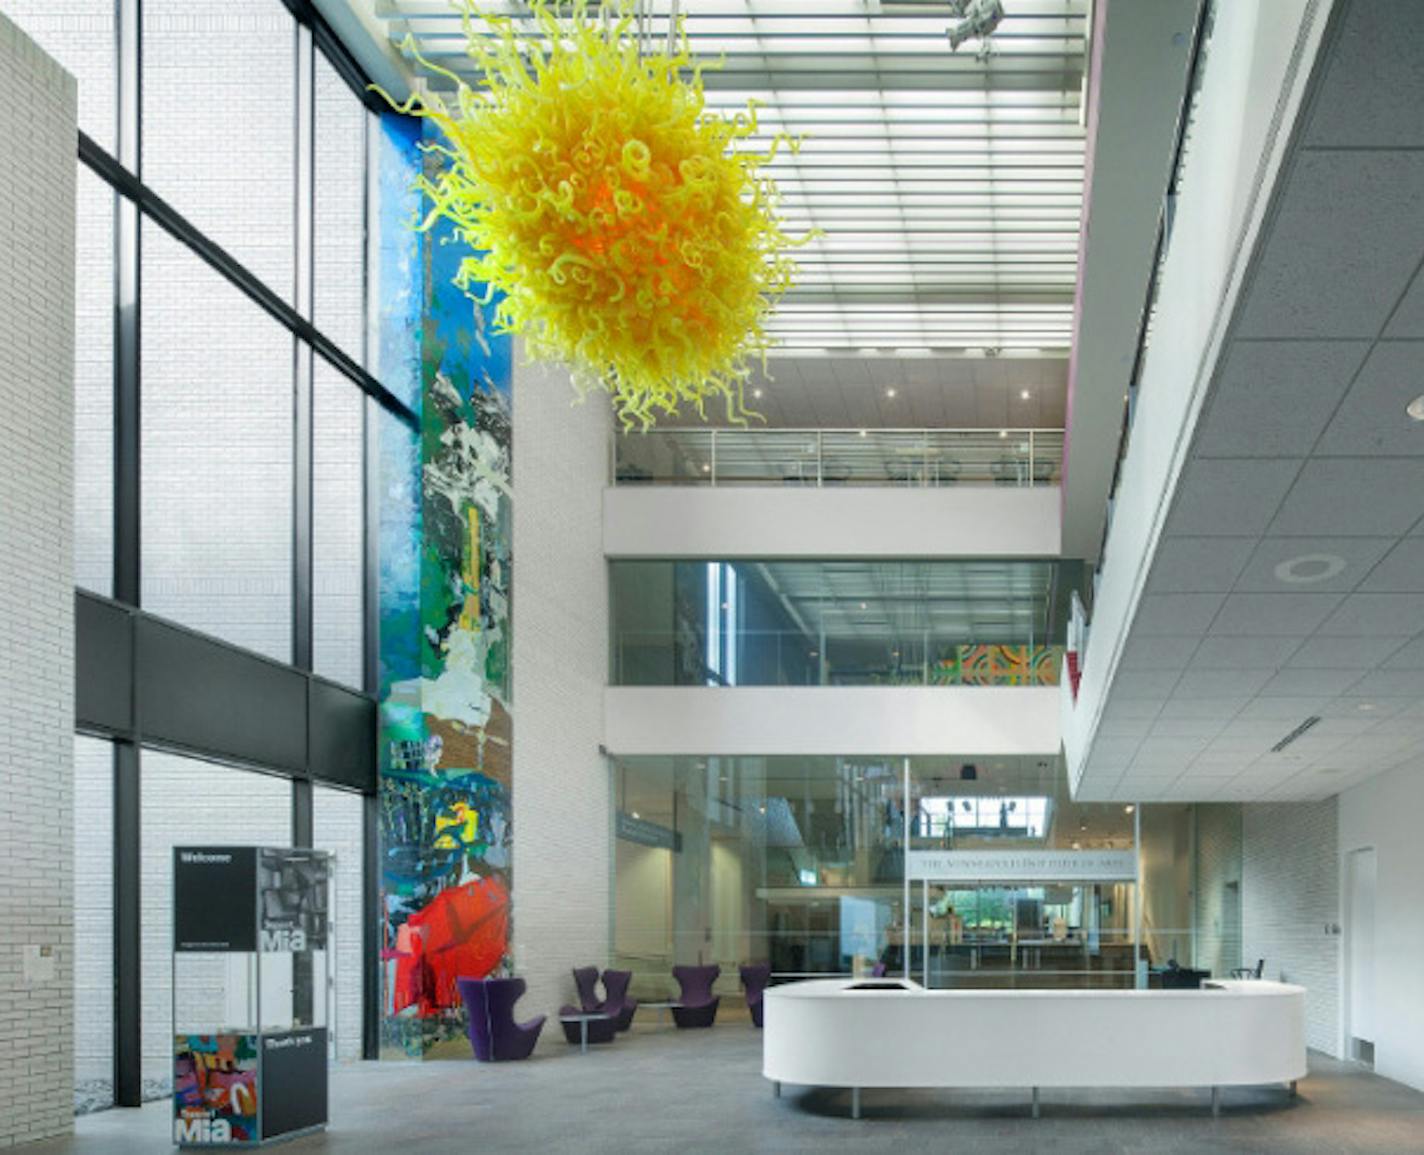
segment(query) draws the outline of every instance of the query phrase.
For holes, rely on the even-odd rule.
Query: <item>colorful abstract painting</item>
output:
[[[1050,686],[1058,684],[1062,647],[1017,645],[968,645],[957,647],[937,660],[930,670],[931,683],[937,685],[997,686]]]
[[[417,1057],[463,1030],[463,1010],[454,979],[498,973],[509,965],[512,716],[510,711],[511,451],[511,341],[491,334],[493,306],[478,306],[451,283],[462,252],[444,224],[421,234],[410,226],[426,212],[415,179],[432,157],[421,149],[421,122],[387,114],[379,141],[379,375],[421,417],[418,437],[391,418],[381,432],[381,782],[379,799],[384,919],[384,1043]]]

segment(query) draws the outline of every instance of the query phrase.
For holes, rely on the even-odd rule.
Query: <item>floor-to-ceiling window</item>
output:
[[[78,78],[80,111],[76,262],[75,569],[80,588],[361,693],[374,677],[371,578],[377,565],[366,454],[386,436],[406,437],[419,422],[367,372],[367,166],[375,113],[365,78],[309,4],[267,0],[3,0],[4,12]],[[291,844],[296,837],[337,853],[335,1050],[344,1059],[363,1050],[363,931],[372,897],[364,884],[368,831],[362,794],[313,783],[294,765],[232,766],[149,747],[137,719],[128,732],[92,727],[76,740],[76,1100],[84,1111],[162,1091],[167,1077],[167,847],[186,840]],[[115,848],[142,844],[139,950],[124,953],[123,888]],[[141,1063],[142,1072],[114,1070],[127,1031]],[[125,968],[141,971],[141,993],[124,1008]],[[114,803],[136,782],[132,807]]]

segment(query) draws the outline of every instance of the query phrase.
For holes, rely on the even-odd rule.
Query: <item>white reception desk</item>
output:
[[[765,993],[763,1074],[780,1094],[780,1084],[852,1088],[852,1114],[858,1117],[860,1088],[1032,1087],[1035,1115],[1041,1087],[1211,1087],[1216,1110],[1221,1086],[1290,1084],[1305,1075],[1304,987],[1265,981],[1212,981],[1202,990],[926,990],[908,979],[814,980],[772,987]]]

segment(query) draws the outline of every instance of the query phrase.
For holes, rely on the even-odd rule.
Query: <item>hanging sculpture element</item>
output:
[[[485,301],[500,293],[495,319],[500,330],[523,335],[530,356],[569,364],[578,392],[608,390],[624,428],[675,413],[684,401],[703,413],[707,399],[721,397],[731,420],[744,422],[743,386],[754,359],[764,359],[770,343],[765,326],[775,302],[793,281],[792,240],[781,231],[776,185],[761,172],[780,148],[797,142],[778,134],[766,152],[751,151],[745,143],[758,132],[755,104],[731,117],[708,112],[681,20],[674,17],[666,51],[644,52],[639,20],[626,0],[597,16],[580,0],[562,17],[547,0],[533,0],[527,21],[465,10],[466,49],[481,77],[476,88],[419,57],[411,40],[405,46],[433,74],[458,86],[450,100],[430,90],[413,96],[401,110],[434,121],[445,140],[426,147],[440,162],[420,184],[433,206],[423,226],[445,217],[470,250],[461,263],[455,284]]]

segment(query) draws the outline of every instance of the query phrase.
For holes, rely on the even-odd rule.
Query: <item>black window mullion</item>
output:
[[[294,337],[293,424],[294,449],[292,622],[293,626],[292,664],[308,672],[313,668],[313,558],[312,535],[313,501],[313,353],[309,343]],[[294,299],[297,312],[310,323],[313,316],[314,222],[314,57],[310,29],[298,24],[293,28],[297,41],[293,130],[295,135],[295,272]]]

